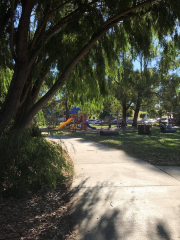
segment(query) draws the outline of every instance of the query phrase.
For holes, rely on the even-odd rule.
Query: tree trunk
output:
[[[137,127],[137,120],[140,108],[141,102],[139,95],[138,94],[137,104],[136,102],[136,107],[134,115],[133,123],[132,126]]]
[[[22,1],[22,13],[19,22],[16,39],[16,54],[14,51],[14,44],[11,48],[12,56],[15,57],[14,62],[15,60],[15,64],[13,77],[4,103],[0,112],[0,133],[2,133],[6,127],[13,118],[17,112],[19,107],[21,106],[22,100],[23,99],[21,99],[25,84],[26,84],[28,77],[32,64],[29,64],[29,53],[27,41],[29,30],[30,17],[32,9],[34,5],[34,0],[28,0],[26,1]],[[9,44],[13,44],[11,41]]]
[[[21,106],[18,110],[16,115],[15,117],[14,126],[13,124],[13,129],[19,129],[23,128],[24,122],[26,118],[28,112],[31,108],[33,105],[33,96],[30,94],[32,93],[31,89],[30,89],[27,96],[25,100]],[[34,116],[28,121],[31,122]]]
[[[66,96],[66,101],[65,105],[66,111],[66,122],[69,118],[70,105],[69,107],[68,105],[68,96]]]
[[[13,78],[10,85],[6,99],[2,107],[0,114],[0,133],[3,132],[3,131],[7,125],[13,118],[17,112],[19,107],[21,106],[21,99],[26,80],[28,77],[29,72],[29,68],[27,64],[26,63],[23,67],[23,64],[17,64],[14,71]]]
[[[66,105],[66,122],[69,118],[69,112],[70,108]]]
[[[137,127],[137,120],[140,109],[141,104],[142,100],[142,93],[140,90],[138,93],[137,104],[136,102],[136,107],[134,115],[134,117],[132,126]]]
[[[127,108],[125,103],[123,103],[122,106],[122,115],[123,113],[122,120],[122,127],[126,126],[126,114]]]

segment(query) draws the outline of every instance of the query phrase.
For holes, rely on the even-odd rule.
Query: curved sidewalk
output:
[[[76,231],[76,239],[79,240],[171,240],[176,240],[180,239],[180,167],[159,167],[153,166],[141,160],[131,157],[122,151],[109,148],[100,144],[77,138],[72,138],[65,136],[62,140],[68,149],[69,153],[73,160],[75,168],[76,176],[74,177],[70,212],[73,226]],[[54,136],[54,140],[58,142],[58,137]]]

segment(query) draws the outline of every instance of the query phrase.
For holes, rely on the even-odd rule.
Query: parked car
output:
[[[93,119],[89,119],[87,120],[89,124],[96,124],[94,123],[98,120]]]
[[[146,124],[154,124],[152,123],[157,122],[157,119],[150,119],[146,121],[143,122]]]
[[[115,125],[117,125],[117,119],[113,119],[115,120],[111,120],[110,123],[110,124]]]
[[[159,123],[160,118],[157,118],[156,121],[156,123]]]
[[[133,123],[133,119],[126,119],[126,124],[132,124]]]
[[[127,119],[126,122],[126,126],[128,124],[132,124],[133,123],[133,119]],[[119,124],[117,123],[117,119],[114,120],[113,119],[110,123],[110,124],[115,125]],[[120,119],[119,122],[120,126],[122,123],[122,119]]]
[[[58,120],[57,121],[61,122],[65,122],[66,121],[66,117],[60,117],[56,119]]]
[[[149,122],[153,122],[151,123],[157,122],[157,119],[149,119]]]
[[[111,121],[110,124],[115,125],[119,124],[118,123],[117,119],[115,119]],[[119,123],[121,126],[122,120],[122,119],[119,119]]]
[[[94,124],[99,124],[100,125],[104,123],[104,120],[96,120]]]
[[[163,124],[167,125],[168,123],[168,118],[160,118],[159,123],[159,124]]]

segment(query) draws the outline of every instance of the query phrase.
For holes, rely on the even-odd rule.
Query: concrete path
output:
[[[122,151],[109,148],[100,144],[76,138],[63,137],[63,140],[74,162],[76,175],[74,178],[70,211],[73,226],[77,234],[76,240],[171,240],[180,240],[180,168],[172,167],[159,167],[153,166],[141,160],[130,157]],[[58,139],[55,135],[53,140],[58,141]]]

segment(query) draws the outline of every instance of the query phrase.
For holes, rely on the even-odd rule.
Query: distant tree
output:
[[[174,74],[169,74],[167,75],[162,77],[161,86],[159,90],[160,100],[161,109],[163,109],[167,112],[173,112],[174,109],[178,107],[179,107],[179,101],[180,97],[179,94],[180,82],[180,78],[178,75]]]
[[[134,109],[134,113],[133,126],[137,126],[137,120],[139,112],[143,104],[146,108],[150,107],[150,106],[154,108],[154,107],[158,101],[157,98],[157,93],[159,85],[159,75],[158,73],[151,70],[152,69],[146,69],[145,67],[144,71],[138,72],[140,71],[136,71],[133,84],[134,83],[135,99],[134,104],[132,108]]]
[[[126,118],[127,112],[131,105],[133,101],[134,95],[134,93],[132,81],[134,71],[133,70],[133,65],[131,60],[123,53],[122,56],[121,60],[122,60],[119,66],[117,76],[113,79],[114,78],[109,78],[109,83],[110,95],[113,95],[117,101],[119,101],[120,104],[122,109],[122,115],[123,123],[121,124],[125,124],[126,122]]]

